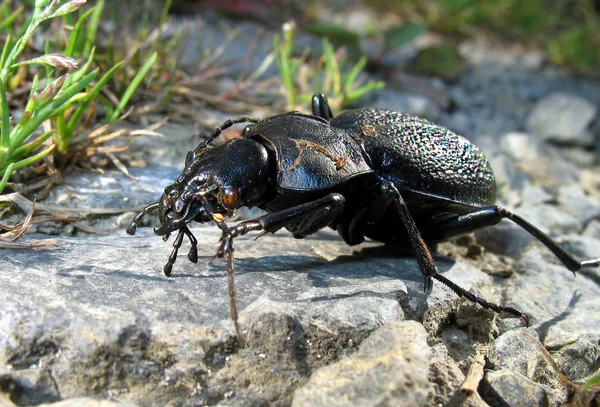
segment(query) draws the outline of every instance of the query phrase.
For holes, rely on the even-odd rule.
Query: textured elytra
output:
[[[372,169],[381,176],[395,184],[399,189],[436,196],[446,199],[474,206],[493,204],[496,190],[494,174],[487,160],[477,147],[463,137],[458,135],[447,129],[421,118],[389,110],[363,109],[345,111],[331,121],[331,126],[351,132],[354,138],[362,142],[370,159]]]

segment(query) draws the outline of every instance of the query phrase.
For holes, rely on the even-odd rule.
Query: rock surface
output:
[[[360,347],[352,356],[315,371],[307,384],[295,392],[292,407],[342,406],[346,407],[355,406],[427,406],[429,387],[428,379],[429,361],[431,354],[427,341],[427,333],[421,324],[413,321],[407,321],[396,323],[390,323],[380,327],[361,343]]]
[[[298,241],[285,232],[263,237],[259,242],[240,238],[236,245],[238,274],[236,279],[242,328],[249,331],[250,343],[245,349],[236,346],[229,314],[224,267],[220,259],[212,260],[220,233],[214,226],[192,229],[200,242],[198,265],[189,263],[182,252],[171,279],[163,276],[161,270],[172,248],[143,227],[135,237],[121,233],[99,237],[58,238],[61,249],[44,251],[3,251],[0,260],[0,325],[4,334],[0,337],[0,361],[4,374],[16,383],[15,398],[38,394],[53,398],[118,395],[119,399],[144,404],[174,402],[186,404],[212,404],[226,401],[230,405],[285,405],[290,402],[293,389],[307,381],[312,371],[350,352],[372,331],[384,323],[408,318],[420,319],[428,309],[438,310],[440,319],[448,319],[455,296],[439,283],[429,295],[423,295],[421,277],[415,260],[388,254],[373,243],[359,249],[344,245],[333,232],[324,231],[312,238]],[[440,258],[438,264],[448,277],[466,287],[490,283],[489,277],[470,266]]]
[[[585,99],[577,96],[559,93],[555,93],[542,99],[535,105],[526,122],[526,128],[529,132],[540,135],[544,139],[554,141],[558,143],[591,147],[595,142],[595,137],[591,132],[590,126],[596,117],[598,108]]]
[[[496,406],[527,407],[533,406],[538,407],[549,407],[551,404],[546,389],[542,386],[518,373],[511,370],[502,370],[489,372],[485,375],[482,387],[483,398],[489,405]]]

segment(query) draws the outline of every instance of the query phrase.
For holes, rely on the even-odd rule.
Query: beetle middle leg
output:
[[[537,239],[549,249],[568,269],[574,273],[578,272],[583,268],[600,267],[600,258],[580,261],[567,252],[552,239],[536,227],[521,217],[498,205],[486,207],[480,208],[468,213],[446,220],[434,226],[436,240],[446,240],[452,237],[463,235],[485,227],[496,225],[503,219],[508,219],[517,224]]]
[[[244,221],[231,228],[223,222],[217,223],[222,232],[221,243],[217,253],[217,257],[226,257],[228,280],[228,292],[230,300],[230,315],[235,327],[236,333],[240,342],[245,342],[246,338],[242,334],[238,321],[238,315],[235,286],[234,238],[244,235],[252,231],[258,231],[262,234],[273,233],[284,227],[290,229],[295,237],[300,238],[307,236],[325,227],[334,221],[343,210],[344,198],[341,194],[332,193],[320,199],[268,214],[253,220]]]
[[[439,273],[430,251],[417,226],[403,198],[395,186],[390,181],[383,184],[382,189],[393,197],[396,206],[403,225],[405,229],[419,265],[422,275],[423,273],[425,290],[430,290],[433,284],[432,280],[436,279],[448,287],[460,297],[464,297],[473,302],[478,304],[487,309],[490,309],[498,313],[502,312],[506,312],[519,317],[529,326],[529,317],[518,309],[492,303],[461,287]]]

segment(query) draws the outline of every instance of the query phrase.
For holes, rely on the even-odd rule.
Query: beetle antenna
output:
[[[144,207],[143,209],[140,213],[136,215],[131,223],[126,230],[126,233],[130,235],[134,235],[136,233],[137,225],[138,227],[141,220],[146,214],[158,209],[158,208],[160,204],[161,203],[157,202]]]
[[[220,126],[215,128],[212,133],[208,136],[206,140],[199,144],[194,151],[194,154],[196,154],[200,151],[205,148],[226,129],[234,125],[235,124],[248,122],[253,123],[258,123],[262,120],[260,119],[248,116],[241,116],[227,120]]]

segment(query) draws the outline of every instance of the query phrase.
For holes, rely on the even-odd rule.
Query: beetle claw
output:
[[[192,246],[190,249],[190,251],[188,253],[188,259],[193,263],[197,263],[198,261],[198,253],[197,248],[196,246]]]
[[[126,230],[126,233],[130,235],[135,235],[137,227],[137,224],[134,222],[132,222],[128,227]]]
[[[424,276],[424,291],[425,293],[430,292],[433,288],[433,280],[431,276]]]
[[[170,277],[172,273],[173,264],[169,262],[163,267],[163,271],[165,275],[165,276]]]

